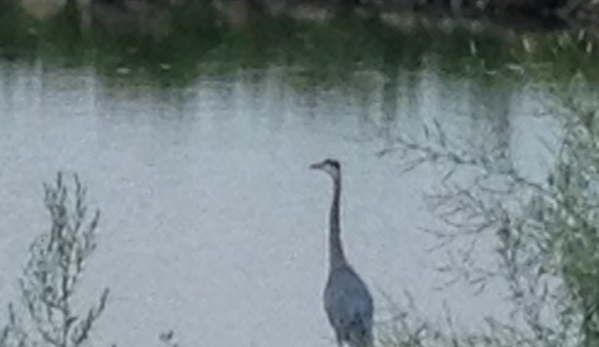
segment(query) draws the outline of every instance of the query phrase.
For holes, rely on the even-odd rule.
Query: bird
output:
[[[310,169],[321,170],[328,174],[333,179],[333,197],[330,209],[329,222],[329,273],[323,296],[324,308],[330,324],[334,331],[338,347],[342,347],[344,343],[350,347],[369,347],[373,345],[373,336],[372,332],[374,304],[372,297],[365,283],[358,274],[348,262],[345,256],[340,236],[341,231],[340,224],[341,167],[339,161],[332,159],[326,159],[320,162],[310,165]]]

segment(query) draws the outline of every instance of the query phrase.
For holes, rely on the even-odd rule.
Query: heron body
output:
[[[342,345],[345,341],[350,347],[363,347],[372,345],[372,323],[373,305],[371,297],[365,284],[350,266],[343,266],[331,271],[324,292],[324,302],[325,308],[329,321],[335,332],[338,345]]]
[[[340,237],[340,221],[341,170],[339,162],[328,158],[322,162],[311,165],[311,168],[327,172],[333,178],[333,198],[330,211],[329,230],[329,274],[324,293],[324,307],[330,323],[335,333],[337,342],[340,347],[345,343],[351,347],[372,347],[373,301],[366,285],[356,272],[349,264],[345,257]]]

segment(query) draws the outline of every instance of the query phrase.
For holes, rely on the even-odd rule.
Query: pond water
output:
[[[125,76],[107,84],[90,68],[65,69],[34,63],[0,61],[0,215],[0,264],[1,306],[18,298],[18,282],[31,240],[48,226],[42,199],[42,181],[51,181],[58,170],[78,173],[89,188],[90,203],[102,210],[99,247],[89,262],[79,300],[83,308],[107,286],[111,291],[108,307],[96,330],[96,346],[157,346],[159,332],[174,329],[182,346],[333,346],[335,342],[322,307],[322,293],[327,274],[326,233],[332,186],[327,176],[307,169],[310,163],[329,157],[339,158],[343,166],[342,234],[348,258],[369,285],[376,301],[377,319],[383,319],[388,305],[385,294],[405,305],[404,290],[411,293],[424,315],[442,321],[444,300],[456,318],[456,327],[475,329],[486,315],[505,318],[508,311],[500,284],[474,296],[475,290],[460,284],[438,291],[445,279],[434,270],[448,258],[444,250],[427,251],[436,241],[420,229],[440,225],[424,204],[423,195],[442,178],[434,168],[424,167],[402,175],[399,155],[377,156],[378,151],[390,147],[398,134],[419,134],[423,123],[438,118],[449,135],[456,134],[473,141],[506,143],[514,160],[531,174],[545,174],[538,136],[550,131],[549,122],[534,116],[539,101],[522,87],[494,87],[446,76],[427,63],[415,71],[399,71],[392,81],[375,72],[357,71],[349,83],[360,88],[325,87],[304,89],[291,82],[302,76],[302,70],[274,66],[261,70],[241,70],[226,77],[199,77],[187,87],[159,87],[149,84],[128,82]]]

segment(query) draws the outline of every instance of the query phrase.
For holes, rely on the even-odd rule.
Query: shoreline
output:
[[[357,16],[367,20],[376,20],[397,29],[408,29],[416,25],[431,23],[445,29],[464,27],[476,31],[482,27],[494,27],[518,33],[584,30],[594,36],[599,36],[599,3],[592,0],[389,0],[278,0],[213,0],[209,3],[201,3],[196,0],[14,0],[0,0],[0,3],[16,5],[38,21],[53,18],[64,12],[70,7],[76,7],[82,28],[96,27],[104,30],[118,32],[152,33],[154,27],[160,27],[161,36],[168,32],[169,14],[185,11],[198,11],[198,21],[210,17],[218,24],[241,30],[247,29],[258,21],[288,19],[303,22],[321,22],[348,15]],[[205,11],[213,12],[212,16],[206,16]]]
[[[401,28],[408,28],[420,19],[431,21],[454,21],[458,23],[469,23],[471,27],[490,25],[518,32],[547,32],[559,30],[588,30],[592,32],[599,31],[599,3],[592,0],[476,0],[472,1],[464,0],[356,0],[351,4],[337,0],[324,1],[316,3],[310,0],[295,1],[289,0],[213,0],[214,6],[220,17],[233,27],[240,28],[250,25],[252,16],[279,18],[288,18],[301,21],[317,22],[324,21],[348,14],[356,14],[365,18],[377,19],[384,23]]]

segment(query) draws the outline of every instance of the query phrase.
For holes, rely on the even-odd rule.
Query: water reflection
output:
[[[386,73],[359,70],[347,84],[353,88],[303,89],[297,86],[303,72],[278,67],[237,72],[235,78],[202,77],[186,88],[158,88],[148,84],[107,85],[89,69],[46,70],[43,66],[0,64],[0,75],[5,81],[1,89],[0,186],[6,199],[0,201],[3,258],[10,266],[1,283],[15,282],[31,239],[45,223],[39,204],[39,182],[47,180],[58,169],[77,171],[89,182],[91,198],[103,211],[103,232],[97,254],[90,263],[82,294],[83,299],[96,297],[98,288],[108,285],[114,294],[99,328],[99,344],[145,345],[155,343],[157,334],[168,327],[177,331],[183,345],[329,346],[333,342],[321,305],[321,290],[326,274],[325,230],[328,186],[308,173],[307,164],[326,156],[340,157],[346,169],[344,208],[344,236],[354,264],[371,284],[376,303],[384,304],[381,291],[393,296],[410,289],[426,314],[439,319],[442,300],[446,298],[463,326],[476,326],[486,314],[505,316],[500,289],[494,289],[472,298],[470,289],[458,285],[441,292],[433,290],[441,280],[433,268],[445,259],[445,254],[425,252],[433,241],[418,228],[439,223],[422,204],[422,193],[441,178],[436,170],[422,169],[400,176],[397,157],[378,158],[376,152],[392,146],[398,134],[421,134],[423,123],[438,118],[447,134],[458,134],[465,139],[509,148],[514,154],[535,157],[528,145],[527,114],[522,111],[524,90],[496,89],[446,76],[430,61],[414,72],[389,66]],[[4,303],[17,293],[4,287]],[[513,146],[516,132],[524,145]]]

